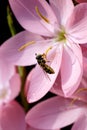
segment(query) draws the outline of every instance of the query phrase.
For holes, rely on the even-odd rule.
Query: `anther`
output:
[[[21,46],[18,50],[19,51],[21,51],[30,45],[35,43],[35,41],[31,41]]]
[[[74,102],[78,100],[81,100],[81,97],[79,96],[73,99],[72,100],[70,104],[70,106],[73,105]],[[87,91],[87,88],[81,88],[77,90],[75,94],[78,94],[84,91]]]
[[[50,22],[46,17],[42,15],[37,6],[36,5],[35,9],[38,16],[45,21],[45,22],[50,23]]]

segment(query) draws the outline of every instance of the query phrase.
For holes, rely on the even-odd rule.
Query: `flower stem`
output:
[[[10,10],[9,6],[7,6],[7,20],[10,31],[12,36],[14,36],[16,33],[16,29],[15,29],[12,17],[12,12]]]

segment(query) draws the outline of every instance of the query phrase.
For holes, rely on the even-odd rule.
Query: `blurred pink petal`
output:
[[[19,93],[21,88],[20,89],[21,85],[21,80],[18,74],[15,72],[13,76],[7,81],[7,85],[6,82],[4,85],[3,83],[1,87],[0,85],[0,105],[5,104],[3,103],[7,103],[11,101],[18,96]]]
[[[71,130],[87,130],[87,116],[86,115],[82,115],[84,116],[81,116],[73,126]]]
[[[87,0],[75,0],[80,3],[85,2],[87,2]]]
[[[21,80],[19,74],[15,73],[9,82],[10,82],[11,95],[10,96],[10,101],[14,99],[16,98],[14,97],[17,97],[21,89]]]
[[[0,87],[2,83],[4,87],[6,83],[8,82],[8,80],[13,76],[14,73],[15,73],[15,69],[13,65],[10,64],[9,62],[6,60],[6,56],[3,55],[3,52],[5,52],[2,50],[3,46],[1,46],[1,48],[0,48],[0,58],[1,60],[0,60],[0,67],[1,69],[0,69]],[[6,50],[5,51],[6,51]]]
[[[13,101],[14,102],[11,102],[2,106],[0,106],[0,130],[27,130],[25,129],[26,127],[25,118],[25,114],[23,109],[17,102]]]
[[[26,130],[44,130],[42,129],[38,129],[28,126]],[[54,130],[58,130],[60,129],[56,129]],[[47,130],[49,129],[44,129]]]
[[[8,60],[6,58],[7,55],[4,55],[4,54],[7,50],[9,48],[5,48],[3,43],[0,47],[0,105],[1,105],[8,102],[12,100],[19,94],[20,88],[21,83],[20,78],[17,72],[16,71],[16,67],[10,62],[8,62]]]
[[[49,99],[41,103],[40,103],[34,107],[27,113],[26,117],[26,121],[30,126],[38,129],[42,129],[46,130],[48,129],[52,130],[64,127],[68,125],[73,123],[73,122],[77,121],[77,120],[84,112],[85,107],[82,106],[85,106],[85,103],[77,101],[72,105],[70,105],[70,104],[72,100],[61,98],[63,97],[55,97],[50,99]]]

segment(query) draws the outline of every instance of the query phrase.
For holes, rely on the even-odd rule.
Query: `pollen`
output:
[[[22,51],[23,50],[30,45],[35,43],[35,41],[31,41],[21,46],[18,50],[18,51]]]
[[[51,22],[44,16],[43,15],[39,10],[37,6],[36,5],[35,9],[38,16],[46,22],[49,23]]]

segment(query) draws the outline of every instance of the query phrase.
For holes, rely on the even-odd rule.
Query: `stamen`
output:
[[[35,43],[35,41],[31,41],[21,46],[18,50],[19,51],[21,51],[30,45]]]
[[[74,102],[78,100],[80,98],[75,97],[77,98],[72,99],[72,101],[71,101],[69,106],[71,106],[75,103]]]
[[[45,51],[47,52],[43,53],[43,57],[48,63],[49,61],[47,59],[47,54],[52,48],[52,46],[51,46]]]
[[[77,100],[80,100],[81,98],[82,97],[77,97],[73,99],[72,100],[70,104],[70,106],[74,104],[73,103]],[[87,91],[87,88],[80,88],[79,90],[78,88],[78,92],[77,90],[75,94],[77,94],[83,91]]]
[[[37,6],[36,5],[35,9],[38,16],[45,21],[45,22],[50,23],[50,22],[46,17],[42,15]]]
[[[76,90],[76,94],[80,93],[82,91],[87,91],[87,88],[80,88],[80,90],[79,88],[77,92]]]
[[[52,46],[51,46],[46,50],[45,55],[47,55],[47,54],[52,48]]]

